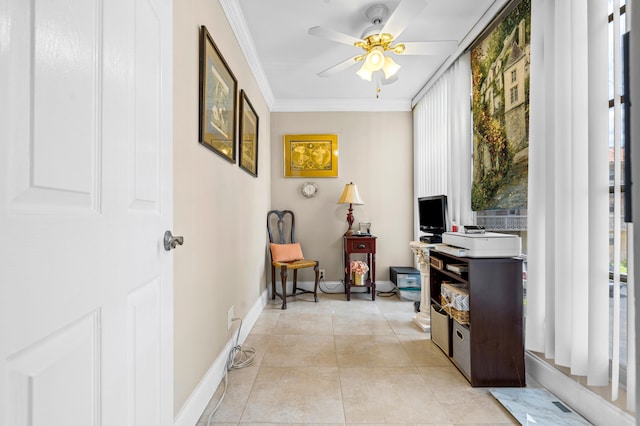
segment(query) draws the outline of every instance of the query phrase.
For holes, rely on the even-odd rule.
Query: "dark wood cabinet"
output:
[[[443,283],[461,284],[468,288],[469,296],[469,324],[449,328],[453,349],[450,359],[470,382],[473,387],[525,387],[524,345],[523,338],[523,299],[522,258],[473,258],[459,257],[432,250],[430,254],[430,285],[431,303],[437,308],[441,308],[441,287]]]

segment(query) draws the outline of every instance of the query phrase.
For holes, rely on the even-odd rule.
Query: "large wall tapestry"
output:
[[[530,30],[531,0],[523,0],[471,51],[471,59],[473,86],[473,169],[472,210],[520,209],[527,206],[529,123]]]

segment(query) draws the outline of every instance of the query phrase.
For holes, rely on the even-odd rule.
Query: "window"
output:
[[[516,85],[510,89],[510,98],[511,104],[513,104],[517,103],[518,99],[518,86]]]
[[[515,69],[511,71],[511,82],[514,83],[517,81],[517,69],[516,71]]]
[[[620,327],[619,345],[616,346],[619,351],[620,370],[626,369],[627,361],[627,263],[628,259],[627,240],[627,229],[624,219],[624,171],[625,153],[624,116],[623,106],[625,101],[622,95],[623,85],[623,64],[621,36],[626,32],[626,11],[625,0],[608,0],[609,24],[609,140],[609,210],[610,214],[609,227],[609,265],[610,277],[609,281],[610,323],[610,343],[609,347],[610,359],[614,357],[613,349],[616,339],[614,333],[614,315],[618,316]],[[619,304],[619,310],[614,310],[614,306]],[[621,370],[620,377],[627,377]]]

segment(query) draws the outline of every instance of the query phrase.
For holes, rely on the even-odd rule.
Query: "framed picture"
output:
[[[312,134],[310,135],[284,135],[284,173],[285,177],[338,177],[338,139],[336,134]]]
[[[240,101],[240,121],[239,166],[253,176],[257,178],[258,168],[258,130],[259,118],[256,113],[244,90],[241,90]]]
[[[225,159],[232,163],[236,163],[236,118],[237,96],[237,81],[214,42],[205,26],[201,26],[200,49],[200,70],[199,139],[200,143]]]

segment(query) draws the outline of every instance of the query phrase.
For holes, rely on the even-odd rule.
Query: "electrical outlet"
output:
[[[325,278],[325,269],[319,269],[319,278],[320,280],[324,280]]]
[[[234,315],[234,306],[231,306],[228,311],[227,320],[228,330],[231,329],[233,321]]]

